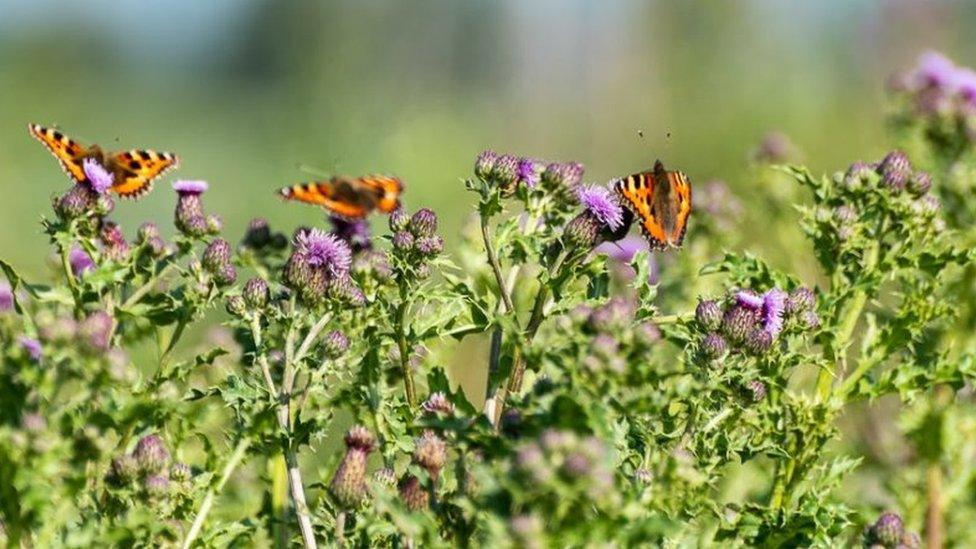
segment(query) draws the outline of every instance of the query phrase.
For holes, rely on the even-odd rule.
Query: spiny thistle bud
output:
[[[765,399],[767,392],[766,386],[762,381],[756,380],[751,380],[744,385],[748,396],[753,402],[759,402]]]
[[[361,290],[348,275],[339,278],[335,278],[328,281],[326,285],[326,290],[329,296],[337,300],[344,302],[348,305],[354,307],[359,307],[364,305],[366,301],[365,295]]]
[[[851,223],[857,221],[858,217],[857,211],[849,205],[845,204],[834,209],[833,216],[838,225],[842,225]]]
[[[422,208],[413,214],[410,219],[408,226],[411,233],[418,238],[434,236],[438,225],[438,219],[436,213],[427,208]]]
[[[367,496],[366,471],[366,462],[369,454],[373,451],[375,443],[373,436],[365,427],[355,426],[348,431],[345,437],[347,450],[330,484],[330,492],[340,504],[346,507],[354,507],[360,504]]]
[[[237,272],[235,267],[229,262],[221,266],[220,270],[213,274],[214,281],[219,285],[224,286],[234,284],[237,278]]]
[[[931,217],[937,214],[941,208],[941,203],[937,197],[931,194],[929,194],[919,199],[919,201],[921,208],[921,213],[927,217]]]
[[[340,330],[333,330],[325,336],[323,344],[324,351],[327,357],[334,360],[345,354],[349,346],[348,338]]]
[[[453,404],[451,403],[443,392],[435,392],[430,394],[426,401],[422,405],[422,409],[429,414],[442,414],[446,416],[450,416],[454,414],[455,409]]]
[[[446,447],[445,442],[432,431],[426,430],[415,442],[415,449],[413,454],[413,458],[416,463],[422,467],[433,477],[437,477],[446,462]]]
[[[394,234],[392,242],[394,248],[399,251],[408,251],[413,249],[415,240],[413,235],[407,231],[401,231]]]
[[[212,274],[219,273],[224,266],[230,263],[231,249],[230,245],[226,240],[218,238],[214,240],[205,248],[201,262],[203,267]]]
[[[399,487],[399,493],[407,508],[413,511],[419,511],[427,508],[429,504],[429,495],[427,491],[416,476],[410,475],[402,480]]]
[[[772,345],[773,335],[767,330],[760,328],[756,328],[751,331],[747,337],[745,343],[746,350],[755,355],[762,355],[769,351]]]
[[[398,207],[389,215],[389,227],[392,232],[406,231],[410,221],[410,218],[402,207]]]
[[[697,322],[703,329],[711,331],[717,330],[721,325],[723,314],[722,310],[718,303],[712,300],[703,300],[698,303],[695,312],[695,317]]]
[[[212,235],[219,234],[223,227],[223,222],[220,216],[215,214],[211,214],[206,217],[207,232]]]
[[[240,317],[246,314],[247,310],[247,305],[243,297],[238,295],[227,297],[226,309],[229,314]]]
[[[384,467],[374,472],[373,479],[377,482],[385,486],[391,487],[396,484],[396,475],[394,470],[388,467]]]
[[[68,220],[76,218],[94,208],[98,195],[86,185],[79,185],[75,184],[65,194],[55,200],[54,207],[56,214],[63,219]]]
[[[724,338],[717,333],[711,332],[704,337],[700,345],[700,351],[706,359],[714,360],[719,359],[727,353],[728,347]]]
[[[564,230],[563,237],[565,244],[571,248],[589,249],[595,247],[599,242],[599,237],[601,230],[600,221],[586,210],[572,219],[566,226]]]
[[[926,194],[931,189],[932,183],[931,177],[928,173],[920,171],[916,171],[910,178],[907,185],[908,190],[916,196],[920,196]]]
[[[801,324],[804,327],[808,329],[815,329],[819,327],[821,323],[819,315],[813,310],[809,310],[804,312],[803,312],[800,318]]]
[[[159,474],[153,474],[145,477],[142,482],[144,490],[150,498],[162,498],[168,494],[170,487],[169,479],[165,475]]]
[[[816,299],[815,295],[811,289],[806,287],[798,287],[790,292],[789,296],[786,300],[784,307],[784,313],[791,316],[796,315],[805,311],[809,311],[814,308]]]
[[[896,547],[901,541],[904,534],[904,524],[902,519],[898,514],[891,512],[884,512],[870,528],[870,532],[874,542],[880,543],[886,547]]]
[[[104,311],[98,311],[91,314],[78,325],[78,335],[84,348],[93,353],[101,353],[105,352],[109,349],[114,321],[111,315]]]
[[[272,240],[272,235],[270,227],[266,219],[262,218],[253,218],[249,223],[242,241],[243,245],[249,248],[256,249],[262,248],[270,244]]]
[[[252,309],[256,310],[261,309],[266,306],[269,298],[269,289],[266,281],[262,278],[258,277],[254,277],[246,282],[242,292],[242,296],[247,306]]]
[[[146,243],[155,238],[160,238],[160,233],[156,224],[151,222],[147,222],[140,225],[137,232],[137,242],[141,244]]]
[[[100,231],[100,239],[105,247],[105,255],[114,260],[119,261],[125,258],[128,254],[129,250],[129,246],[118,224],[110,221],[107,221],[102,224]]]
[[[506,154],[497,158],[492,169],[491,178],[502,187],[509,187],[513,186],[517,183],[519,159],[512,155]]]
[[[724,313],[722,324],[722,331],[730,342],[737,345],[743,343],[755,325],[757,320],[757,315],[752,311],[742,306],[736,306],[732,307]]]
[[[882,161],[878,169],[881,176],[883,184],[890,189],[897,191],[901,191],[905,188],[912,173],[912,166],[907,156],[902,151],[893,151],[886,156]]]
[[[484,181],[489,180],[498,157],[497,153],[491,150],[485,150],[478,155],[474,167],[474,171],[475,175]]]
[[[139,470],[139,465],[134,457],[127,454],[113,458],[110,466],[109,477],[112,482],[118,485],[123,485],[128,483],[135,479]]]
[[[867,185],[871,178],[875,176],[875,167],[868,163],[858,161],[851,165],[843,177],[843,184],[848,190],[855,191],[860,189]]]
[[[192,477],[192,470],[186,463],[176,463],[171,468],[170,475],[174,481],[181,482],[189,481]]]
[[[166,469],[169,463],[170,456],[162,440],[158,435],[153,434],[142,437],[138,442],[133,453],[133,455],[138,463],[141,471],[145,474],[151,474],[158,473]]]
[[[548,165],[542,175],[542,181],[555,187],[571,191],[575,191],[581,182],[584,171],[583,165],[575,162],[569,162],[565,163],[553,163]]]
[[[439,255],[443,250],[444,244],[441,236],[433,236],[418,238],[415,243],[416,250],[421,254],[429,257]]]
[[[613,334],[618,333],[630,325],[634,312],[631,303],[622,297],[614,297],[604,304],[591,311],[587,320],[587,326],[591,331]]]

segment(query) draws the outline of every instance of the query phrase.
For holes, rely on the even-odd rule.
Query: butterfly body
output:
[[[41,142],[58,160],[66,174],[78,184],[90,183],[84,168],[84,161],[90,159],[96,161],[113,176],[111,191],[123,197],[138,197],[150,191],[154,181],[170,170],[179,166],[179,157],[170,153],[151,150],[134,149],[118,152],[106,153],[98,145],[84,146],[56,129],[47,128],[31,123],[28,127],[30,135]]]
[[[683,172],[666,170],[661,162],[657,160],[653,170],[632,175],[617,181],[615,190],[629,210],[637,217],[652,249],[660,249],[677,248],[681,246],[687,227],[687,223],[692,207],[692,197],[690,181]]]
[[[396,177],[380,175],[370,175],[361,177],[336,176],[326,180],[304,183],[282,188],[278,192],[284,198],[321,206],[333,214],[348,219],[362,219],[374,210],[389,214],[399,206],[399,197],[403,189],[403,183]]]

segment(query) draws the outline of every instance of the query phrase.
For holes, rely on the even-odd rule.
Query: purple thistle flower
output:
[[[950,59],[938,52],[933,51],[929,51],[924,53],[919,57],[917,65],[913,75],[913,79],[918,87],[924,88],[929,87],[944,88],[949,86],[953,82],[957,70],[954,63]]]
[[[764,304],[764,298],[748,290],[744,290],[736,293],[735,296],[736,302],[741,306],[754,311],[760,310]]]
[[[779,334],[783,326],[783,315],[787,294],[783,291],[777,288],[773,288],[765,293],[763,297],[763,330],[774,337]]]
[[[178,180],[172,183],[172,189],[182,196],[185,195],[199,195],[208,190],[208,182],[201,180]]]
[[[372,244],[370,240],[370,226],[364,219],[350,220],[335,216],[330,216],[330,221],[333,227],[332,233],[339,238],[346,242],[353,251],[357,251],[372,248]]]
[[[606,242],[602,243],[595,248],[595,253],[603,253],[609,256],[615,262],[628,269],[633,277],[633,270],[628,268],[634,257],[638,252],[649,250],[646,239],[636,236],[629,236],[615,242]],[[648,278],[649,283],[653,284],[657,282],[658,276],[658,266],[653,255],[649,255],[648,258],[649,271]]]
[[[310,266],[323,268],[331,277],[341,277],[347,273],[351,262],[351,252],[346,243],[334,236],[318,229],[312,229],[307,232],[299,235],[296,239],[296,251],[303,256]]]
[[[36,339],[31,338],[24,336],[20,336],[19,342],[24,350],[25,350],[32,361],[36,362],[40,360],[42,356],[42,350],[41,343]]]
[[[605,186],[590,185],[578,189],[577,196],[581,205],[604,225],[614,231],[623,226],[624,222],[623,210],[613,197],[610,190]]]
[[[114,183],[114,176],[106,170],[98,161],[92,158],[86,158],[83,162],[83,170],[92,188],[96,193],[101,194],[105,193]]]
[[[85,273],[94,269],[95,265],[90,256],[81,248],[75,245],[69,253],[69,262],[72,272],[75,277],[80,277]]]
[[[14,297],[11,285],[6,281],[0,281],[0,312],[9,311],[13,309],[14,301]]]
[[[959,68],[956,72],[953,79],[952,86],[956,93],[969,105],[976,105],[976,72],[968,68]]]
[[[539,182],[541,174],[544,167],[542,163],[530,158],[523,158],[518,161],[517,173],[518,181],[533,190]]]

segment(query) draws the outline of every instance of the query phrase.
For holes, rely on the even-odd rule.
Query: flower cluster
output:
[[[539,492],[535,497],[545,497],[546,493],[568,490],[577,497],[603,502],[612,497],[614,478],[608,450],[600,440],[593,436],[582,437],[571,431],[551,429],[545,431],[535,440],[524,443],[516,452],[514,468],[518,478],[526,481],[526,492]]]
[[[920,56],[915,67],[907,72],[896,75],[889,81],[889,88],[894,93],[906,97],[912,106],[912,115],[930,124],[962,128],[961,134],[970,142],[976,139],[976,72],[969,68],[958,66],[941,53],[930,51]]]
[[[423,207],[411,216],[401,209],[395,210],[390,216],[389,223],[392,234],[392,255],[397,259],[396,266],[404,272],[409,271],[417,278],[426,279],[430,272],[429,262],[443,252],[444,246],[443,238],[437,234],[438,222],[438,216],[431,210]],[[373,263],[373,268],[380,272],[385,270],[382,257]]]
[[[633,220],[633,214],[621,205],[608,186],[591,185],[577,188],[577,198],[583,210],[567,224],[564,234],[564,241],[569,248],[591,249],[601,242],[613,242],[623,239],[627,233]]]
[[[167,499],[172,491],[171,480],[181,484],[188,482],[192,476],[192,472],[187,465],[180,463],[171,463],[170,453],[162,439],[158,435],[152,434],[141,438],[131,453],[119,455],[112,460],[106,479],[110,487],[114,490],[133,487],[149,501],[158,501]]]
[[[773,288],[760,295],[748,290],[740,290],[723,303],[712,300],[701,300],[695,309],[695,322],[703,334],[697,346],[702,359],[709,362],[720,362],[731,351],[757,356],[769,353],[788,320],[806,331],[818,327],[821,322],[815,310],[815,296],[809,288],[799,287],[788,294],[779,288]]]
[[[500,155],[490,150],[485,150],[475,159],[474,174],[483,181],[497,185],[507,194],[511,194],[519,187],[534,189],[541,184],[548,191],[560,193],[574,193],[581,181],[584,169],[581,164],[573,162],[560,163],[556,162],[549,163],[528,157],[519,157],[507,154]]]
[[[306,304],[317,305],[331,299],[355,305],[361,305],[366,298],[348,274],[352,258],[351,250],[345,242],[333,235],[318,229],[303,229],[298,231],[294,239],[293,250],[284,268],[284,281]]]

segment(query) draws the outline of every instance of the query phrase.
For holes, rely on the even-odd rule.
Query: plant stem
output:
[[[331,318],[331,314],[325,314],[312,327],[307,334],[299,348],[294,360],[297,363],[301,362],[305,357],[318,336],[324,328]]]
[[[939,462],[934,462],[929,465],[926,477],[927,483],[927,504],[925,522],[925,529],[926,547],[930,549],[940,549],[943,545],[943,536],[942,487],[942,472]]]
[[[501,299],[505,306],[506,312],[511,315],[515,309],[504,277],[503,276],[501,267],[491,241],[487,216],[481,215],[481,231],[488,260],[498,287]]]
[[[301,474],[294,451],[289,450],[285,455],[290,490],[301,533],[305,547],[309,549],[313,549],[317,547],[303,487]]]
[[[336,518],[335,535],[337,544],[340,548],[345,546],[344,533],[346,517],[346,511],[343,510],[339,512]]]
[[[273,513],[275,517],[272,521],[273,539],[277,548],[282,549],[288,547],[287,520],[287,510],[288,488],[287,469],[283,453],[272,456],[268,463],[269,472],[272,482],[271,503]]]
[[[163,278],[176,268],[176,262],[171,262],[164,267],[160,272],[152,276],[141,286],[132,293],[122,306],[123,309],[133,306],[143,297],[152,290],[159,280]]]
[[[182,549],[188,549],[199,534],[206,519],[212,507],[215,498],[223,489],[233,472],[243,459],[250,444],[250,440],[246,438],[241,438],[238,442],[233,452],[223,468],[221,475],[216,485],[211,486],[208,490],[192,524],[190,529],[186,536],[182,545]]]
[[[402,283],[399,288],[400,300],[394,315],[394,325],[396,340],[400,356],[401,369],[404,379],[405,391],[408,404],[410,408],[415,408],[417,401],[416,389],[414,382],[412,368],[410,364],[410,350],[407,342],[406,331],[406,314],[409,307],[407,292],[405,287]]]

